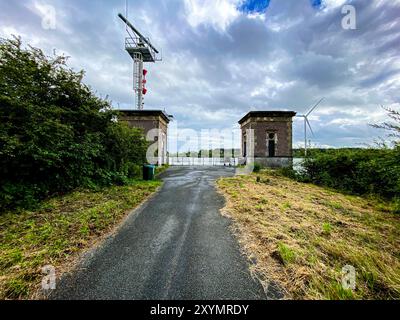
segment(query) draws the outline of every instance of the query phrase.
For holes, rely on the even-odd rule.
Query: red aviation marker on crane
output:
[[[143,78],[142,82],[143,86],[142,94],[145,95],[146,95],[147,91],[146,87],[145,89],[146,82],[147,84],[146,76],[148,72],[145,68],[143,71]]]
[[[149,39],[144,37],[122,14],[118,14],[118,17],[126,24],[126,28],[128,36],[125,40],[125,48],[134,61],[134,90],[136,95],[136,99],[135,103],[138,110],[143,110],[144,104],[143,97],[148,92],[144,85],[148,82],[145,78],[148,72],[147,70],[143,68],[144,63],[151,62],[161,61],[162,60],[159,56],[159,52],[151,43]]]

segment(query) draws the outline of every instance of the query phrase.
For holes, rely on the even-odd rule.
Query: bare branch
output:
[[[395,139],[394,143],[399,145],[400,135],[400,111],[388,107],[382,106],[381,106],[387,113],[389,118],[393,120],[393,122],[386,122],[379,124],[374,124],[370,125],[374,128],[381,129],[388,131],[390,131],[390,134],[388,134],[388,137],[393,138]]]

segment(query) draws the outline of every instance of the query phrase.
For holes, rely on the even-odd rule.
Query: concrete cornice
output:
[[[296,116],[297,113],[293,111],[251,111],[242,118],[239,122],[239,124],[243,125],[247,124],[249,120],[257,122],[262,121],[273,121],[280,122],[278,121],[284,122],[291,121],[294,116]]]

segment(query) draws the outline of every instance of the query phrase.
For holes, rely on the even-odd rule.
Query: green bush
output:
[[[297,174],[295,170],[291,167],[283,167],[279,169],[278,168],[278,172],[284,176],[289,177],[287,178],[295,179],[297,178]]]
[[[256,173],[260,172],[262,168],[261,164],[257,163],[254,163],[254,167],[253,172]]]
[[[393,149],[384,148],[380,149],[345,149],[331,150],[327,152],[316,153],[304,161],[302,172],[296,174],[297,179],[304,181],[326,186],[361,195],[366,194],[374,194],[388,199],[392,199],[400,195],[400,146]]]
[[[115,121],[117,113],[111,110],[110,103],[95,96],[89,87],[82,83],[83,71],[77,73],[67,68],[65,57],[60,56],[48,57],[41,50],[34,48],[23,48],[19,38],[0,42],[0,210],[9,209],[17,206],[28,207],[34,205],[37,201],[55,194],[63,193],[79,187],[93,187],[117,183],[121,184],[131,177],[137,176],[138,172],[137,166],[141,166],[144,161],[147,144],[140,129],[132,129]]]

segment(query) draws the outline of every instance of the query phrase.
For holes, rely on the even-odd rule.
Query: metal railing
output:
[[[234,166],[238,165],[239,161],[239,158],[207,158],[187,157],[169,157],[168,160],[168,164],[172,166],[227,166]]]
[[[154,60],[155,61],[162,61],[162,51],[159,53],[155,52],[152,48],[143,42],[141,41],[139,37],[132,37],[134,36],[125,38],[125,49],[128,51],[137,48],[146,48],[149,52]],[[147,38],[146,38],[147,40],[149,39]]]

